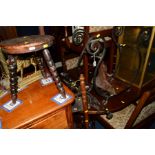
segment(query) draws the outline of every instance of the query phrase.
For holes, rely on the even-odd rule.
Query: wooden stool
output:
[[[53,79],[59,91],[63,97],[66,97],[66,94],[63,86],[57,73],[55,65],[53,61],[50,53],[48,49],[47,48],[53,45],[54,37],[49,35],[31,35],[33,36],[28,36],[16,38],[0,42],[0,46],[3,52],[5,52],[8,56],[8,64],[10,79],[10,87],[12,103],[15,104],[17,99],[17,95],[18,89],[17,91],[18,86],[17,69],[17,65],[15,57],[15,55],[20,54],[24,54],[34,52],[38,52],[42,50],[43,50],[44,59],[45,59],[48,66]],[[43,69],[43,68],[41,63],[39,63],[40,67],[38,67]],[[43,75],[43,70],[42,73]]]

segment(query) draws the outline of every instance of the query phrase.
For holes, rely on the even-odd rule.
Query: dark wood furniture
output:
[[[144,125],[145,124],[146,124],[149,119],[150,122],[151,118],[154,118],[155,110],[155,89],[153,86],[150,90],[144,91],[145,92],[141,95],[139,99],[129,104],[124,103],[124,108],[122,108],[122,106],[118,104],[115,105],[119,106],[118,105],[120,106],[120,110],[113,112],[113,118],[109,120],[104,113],[104,115],[97,113],[95,114],[95,111],[93,111],[95,115],[94,116],[93,118],[95,118],[96,116],[97,119],[104,127],[109,128],[123,128],[127,129],[132,128],[145,128]],[[82,96],[82,102],[83,106],[84,118],[85,128],[88,128],[89,118],[90,115],[88,114],[93,114],[91,110],[88,110],[88,103],[86,93],[86,91],[84,77],[81,73],[80,78],[80,84]],[[135,97],[136,93],[133,89],[131,92],[134,93],[129,97],[133,98]],[[112,106],[111,105],[111,110],[113,110],[112,107]],[[114,101],[109,103],[114,103]],[[113,107],[115,109],[118,107]],[[123,97],[122,100],[123,102]]]
[[[17,107],[11,112],[8,112],[1,108],[0,109],[0,119],[2,124],[2,128],[5,129],[15,128],[18,129],[22,128],[43,129],[48,129],[52,128],[56,129],[65,128],[73,128],[73,124],[71,106],[74,100],[74,95],[65,85],[64,88],[66,92],[66,93],[70,95],[72,97],[64,103],[60,105],[50,99],[59,93],[54,82],[51,84],[44,86],[41,85],[40,81],[36,81],[18,93],[18,98],[23,101],[23,103]],[[0,107],[10,99],[9,93],[2,98],[0,100]]]
[[[155,50],[154,46],[155,38],[154,40],[155,28],[153,27],[133,26],[134,27],[127,26],[122,28],[122,32],[118,38],[118,44],[123,47],[120,48],[122,49],[117,51],[117,64],[116,66],[114,78],[112,82],[113,83],[115,88],[117,88],[118,92],[124,89],[125,91],[120,94],[109,101],[109,109],[111,106],[111,100],[116,100],[120,103],[118,107],[120,107],[124,108],[123,105],[127,105],[134,102],[135,101],[146,91],[150,91],[150,89],[154,88],[155,83],[154,60],[154,56]],[[121,101],[119,100],[119,96],[123,100]],[[115,110],[114,111],[120,110],[119,108]],[[130,89],[125,89],[128,87]]]
[[[132,103],[123,109],[119,111],[114,112],[113,114],[113,118],[110,120],[106,119],[105,116],[102,115],[98,117],[98,120],[107,128],[123,128],[127,129],[132,128],[145,128],[145,126],[143,126],[149,122],[147,121],[151,122],[151,119],[154,120],[155,110],[154,111],[155,107],[155,88],[153,88],[149,90],[144,92],[140,97],[140,99],[135,102]]]
[[[65,27],[65,35],[62,39],[61,37],[58,44],[60,45],[59,49],[61,54],[61,59],[63,67],[63,71],[66,72],[67,72],[66,62],[67,58],[67,52],[69,56],[72,53],[76,53],[77,56],[79,56],[86,45],[87,42],[89,37],[95,36],[99,35],[104,38],[105,37],[110,36],[108,37],[112,37],[112,29],[100,30],[101,31],[90,32],[90,26],[84,26],[84,28],[85,34],[84,39],[82,44],[78,46],[73,43],[72,40],[72,33],[68,33],[70,32],[68,28],[69,27]],[[112,74],[114,68],[115,62],[115,54],[116,56],[115,48],[116,50],[114,43],[112,39],[108,39],[110,40],[107,40],[105,45],[108,50],[108,56],[106,61],[108,69],[108,73],[111,74]],[[84,55],[83,58],[83,66],[84,64],[83,71],[84,75],[87,83],[88,83],[89,71],[89,59],[87,55]]]
[[[54,80],[59,91],[62,95],[63,97],[67,96],[65,94],[65,92],[59,77],[54,63],[51,56],[49,51],[48,48],[53,45],[54,39],[54,37],[49,35],[33,35],[31,36],[26,36],[3,41],[0,44],[0,46],[3,52],[5,52],[8,56],[8,65],[10,77],[10,84],[11,98],[13,103],[15,104],[17,99],[17,87],[18,83],[17,74],[17,66],[15,56],[20,54],[24,54],[28,53],[37,52],[43,51],[43,55],[49,69],[50,73],[51,73]],[[42,69],[42,73],[44,73],[43,68],[41,63],[38,63],[41,69]],[[45,74],[42,75],[45,77]]]
[[[97,31],[89,32],[90,37],[100,35],[101,38],[107,37],[111,37],[107,40],[106,40],[105,44],[105,48],[109,49],[107,51],[107,55],[106,59],[104,59],[105,62],[107,66],[107,72],[110,74],[112,74],[115,67],[116,59],[116,47],[114,42],[112,38],[112,28],[108,29],[102,30]]]
[[[116,128],[119,126],[115,124],[122,124],[119,122],[124,122],[124,116],[125,118],[126,123],[124,123],[122,128],[135,128],[142,127],[143,122],[147,121],[147,119],[141,122],[137,124],[137,120],[140,120],[141,116],[143,118],[142,114],[146,116],[151,112],[152,117],[155,113],[154,108],[154,103],[147,101],[154,96],[155,79],[154,68],[154,55],[155,51],[154,44],[155,38],[154,40],[155,27],[149,27],[135,26],[133,27],[126,27],[122,28],[122,32],[118,39],[118,43],[121,47],[121,51],[118,51],[117,56],[117,65],[114,77],[112,83],[116,90],[118,95],[114,96],[110,98],[107,105],[109,109],[116,116],[111,120],[107,120],[103,117],[105,116],[99,117],[100,122],[104,122],[104,125],[112,128]],[[127,117],[124,115],[128,113],[129,114]],[[149,120],[151,117],[149,115]],[[152,102],[154,101],[152,98]],[[148,105],[148,103],[152,103]]]

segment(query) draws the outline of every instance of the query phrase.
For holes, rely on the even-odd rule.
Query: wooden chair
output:
[[[84,48],[86,44],[89,37],[99,35],[102,37],[105,37],[107,43],[106,44],[107,48],[110,48],[110,53],[107,64],[108,64],[108,72],[111,73],[112,73],[113,68],[114,56],[114,46],[113,42],[111,38],[112,34],[112,27],[110,26],[84,26],[83,28],[85,32],[83,40],[83,42],[78,46],[73,43],[72,34],[73,33],[69,33],[68,27],[65,27],[65,36],[62,38],[61,38],[59,43],[60,47],[61,58],[63,69],[64,72],[68,72],[67,71],[77,67],[78,57]],[[88,79],[88,57],[84,55],[83,59],[84,71],[84,75],[87,83]],[[73,53],[77,54],[76,55],[74,59],[70,59],[70,57],[67,61],[67,52],[69,56],[70,55]]]
[[[126,128],[124,129],[131,128],[143,128],[144,123],[147,123],[148,119],[150,121],[153,117],[155,113],[155,88],[149,90],[144,92],[136,103],[131,104],[125,108],[119,111],[113,113],[113,118],[109,120],[103,115],[99,116],[98,119],[106,128],[114,128],[118,129],[119,128],[121,129]]]

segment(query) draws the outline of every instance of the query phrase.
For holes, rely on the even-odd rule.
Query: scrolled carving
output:
[[[100,38],[95,37],[91,37],[88,41],[87,46],[86,44],[86,49],[88,53],[92,55],[96,54],[101,51],[102,48],[101,43],[102,42],[104,41]]]
[[[74,45],[78,46],[82,44],[84,40],[85,34],[86,34],[84,30],[85,29],[76,29],[73,34],[72,37],[72,41]]]

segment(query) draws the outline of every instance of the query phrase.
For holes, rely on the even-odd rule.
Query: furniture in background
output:
[[[100,115],[105,115],[105,117],[109,119],[112,118],[112,114],[110,113],[106,107],[102,106],[95,96],[93,96],[91,92],[88,90],[88,86],[85,83],[85,79],[83,74],[80,74],[80,84],[79,91],[80,92],[76,93],[76,97],[77,97],[74,104],[73,109],[74,117],[76,118],[75,121],[77,128],[87,128],[85,129],[91,128],[95,129],[96,127],[96,121],[95,116]]]
[[[110,26],[89,26],[86,26],[82,27],[78,27],[79,30],[83,29],[85,33],[79,32],[79,34],[76,30],[76,28],[74,32],[69,31],[69,27],[65,27],[65,36],[62,38],[61,38],[59,43],[58,43],[60,46],[61,59],[63,67],[63,71],[66,72],[77,67],[77,64],[79,56],[85,47],[87,42],[89,38],[90,37],[99,35],[106,40],[106,48],[109,49],[108,54],[107,60],[108,72],[110,74],[112,74],[114,68],[115,62],[115,46],[111,38],[112,36],[112,27]],[[84,68],[83,70],[86,81],[88,82],[89,66],[89,59],[87,55],[84,55],[83,58],[83,62]],[[77,45],[73,42],[73,37],[81,38],[82,42],[81,44]],[[75,58],[70,57],[74,52],[77,55],[72,57],[74,57]]]
[[[107,50],[107,55],[105,59],[104,58],[105,63],[107,66],[107,71],[109,74],[113,74],[115,68],[116,58],[116,47],[114,42],[112,38],[112,36],[113,26],[89,26],[89,33],[90,37],[94,36],[98,36],[105,39],[105,47]]]
[[[113,76],[109,78],[112,85],[116,91],[116,94],[108,98],[108,101],[106,105],[110,112],[111,112],[115,115],[120,112],[125,113],[129,113],[125,110],[127,109],[131,112],[126,118],[126,123],[129,118],[126,128],[131,127],[139,113],[143,110],[143,104],[145,104],[144,99],[147,95],[146,94],[152,90],[155,86],[154,61],[154,36],[155,28],[151,27],[143,27],[136,26],[132,27],[126,27],[120,28],[122,27],[115,28],[114,26],[113,30],[118,30],[113,32],[118,38],[118,43],[116,38],[112,38],[116,44],[118,48],[117,56],[116,58],[116,63]],[[98,96],[93,90],[94,95],[101,101],[103,100],[103,96]],[[154,113],[153,108],[149,108],[151,112],[151,116]],[[84,67],[85,73],[88,73],[88,68]],[[83,61],[85,65],[88,65],[87,61]],[[134,103],[136,105],[137,101],[139,106],[133,106]],[[100,121],[101,121],[103,117],[98,116]],[[117,122],[114,115],[114,122]],[[88,74],[85,74],[87,80]],[[153,104],[148,104],[152,107],[153,107]],[[113,118],[109,121],[113,122]],[[117,119],[122,114],[119,114]],[[111,55],[116,56],[115,53]],[[96,35],[97,33],[93,33]],[[134,107],[136,107],[135,109],[134,111]],[[129,119],[130,117],[131,115],[131,119]],[[139,121],[140,115],[138,119]],[[104,123],[107,121],[103,121]],[[114,63],[114,58],[113,61]]]
[[[118,29],[122,31],[118,37],[118,47],[116,68],[114,77],[111,82],[117,92],[114,96],[110,98],[107,105],[110,111],[113,112],[113,117],[111,120],[107,120],[104,116],[99,116],[99,120],[109,127],[118,128],[140,128],[143,123],[148,120],[152,119],[155,113],[154,109],[154,105],[155,107],[154,100],[155,75],[154,68],[154,54],[155,50],[154,46],[155,40],[154,42],[155,27],[150,27],[134,26],[132,27],[122,27]],[[144,119],[147,118],[149,119]]]
[[[113,113],[113,117],[110,119],[108,119],[106,113],[102,111],[96,111],[89,109],[88,108],[88,100],[86,92],[85,81],[84,82],[84,77],[81,73],[80,78],[80,85],[82,96],[83,111],[84,115],[84,120],[85,128],[89,128],[90,118],[92,122],[92,118],[94,118],[90,116],[95,116],[100,123],[106,128],[112,128],[121,129],[126,128],[124,129],[135,128],[143,128],[143,126],[145,123],[146,122],[155,116],[155,89],[154,87],[149,90],[144,92],[137,101],[132,103],[126,107],[121,110],[117,111]]]
[[[100,115],[98,118],[99,122],[102,123],[105,128],[112,128],[121,129],[126,128],[124,129],[135,128],[145,128],[143,127],[145,123],[149,123],[147,122],[152,120],[150,119],[154,119],[155,111],[155,88],[149,90],[144,92],[136,102],[130,103],[131,104],[121,110],[114,112],[113,113],[113,118],[111,119],[110,120],[105,117],[105,115]]]
[[[118,38],[118,43],[121,49],[117,51],[117,59],[115,72],[114,79],[113,83],[117,83],[118,80],[121,83],[119,87],[116,87],[118,92],[124,91],[124,96],[126,96],[126,99],[122,99],[120,103],[122,103],[122,105],[127,105],[132,102],[134,98],[138,98],[144,91],[147,91],[151,89],[155,84],[154,58],[155,53],[154,42],[155,42],[154,37],[155,29],[154,27],[150,27],[136,26],[131,27],[125,26],[127,27],[122,27],[122,32],[121,32],[119,37]],[[132,99],[131,96],[131,95],[128,94],[132,94]]]
[[[140,90],[145,88],[146,87],[155,80],[155,69],[154,65],[155,55],[155,28],[153,27],[135,26],[131,27],[127,26],[122,28],[122,32],[120,36],[118,38],[118,42],[120,45],[123,44],[125,45],[121,48],[121,52],[118,51],[117,56],[117,68],[116,72],[115,77],[125,82],[134,86]]]
[[[115,36],[118,37],[118,43],[113,37],[113,39],[116,43],[118,47],[117,55],[116,60],[116,65],[114,73],[113,78],[109,78],[112,85],[115,89],[117,94],[109,98],[107,106],[111,112],[115,112],[121,110],[137,100],[144,91],[147,91],[151,89],[155,84],[155,77],[153,65],[154,53],[154,32],[155,28],[153,27],[148,27],[136,26],[130,27],[126,26],[128,27],[121,27],[117,29],[115,27],[116,31],[115,34],[120,34]]]
[[[9,94],[5,95],[4,97],[0,99],[0,118],[1,124],[3,129],[27,129],[25,128],[34,129],[58,129],[69,128],[73,128],[73,121],[72,116],[71,105],[74,101],[75,95],[64,85],[65,92],[70,96],[64,103],[60,104],[54,101],[53,99],[59,92],[54,82],[50,84],[42,86],[40,80],[38,80],[29,85],[21,91],[19,91],[18,96],[18,98],[23,101],[22,102],[18,107],[14,109],[10,112],[7,111],[2,108],[2,105],[7,102],[10,98]]]

